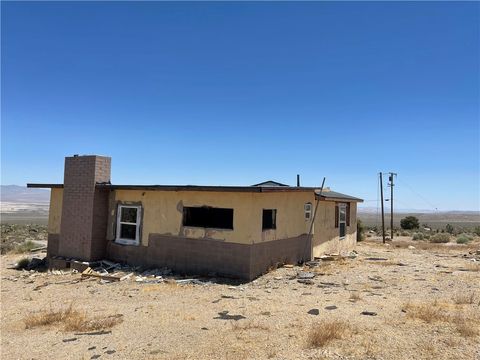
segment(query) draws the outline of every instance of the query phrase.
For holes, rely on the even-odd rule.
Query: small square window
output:
[[[263,209],[262,222],[262,231],[273,229],[276,229],[276,216],[277,210],[275,209]]]
[[[312,204],[310,203],[305,203],[304,208],[305,220],[307,221],[311,219],[312,211]]]

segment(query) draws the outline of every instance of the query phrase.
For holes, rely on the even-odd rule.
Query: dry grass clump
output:
[[[475,302],[476,294],[473,292],[469,293],[459,294],[456,294],[453,298],[453,300],[455,304],[460,305],[474,304]]]
[[[351,292],[350,295],[349,299],[354,302],[359,301],[361,298],[360,293],[356,292]]]
[[[480,333],[480,325],[476,322],[467,320],[465,317],[461,316],[457,316],[454,320],[457,330],[461,336],[466,337],[474,337],[479,335]]]
[[[12,253],[17,254],[27,253],[31,252],[31,250],[37,247],[38,247],[38,245],[32,241],[28,240],[15,246],[11,251]]]
[[[85,312],[75,310],[71,304],[67,309],[53,310],[46,310],[30,314],[24,318],[24,322],[26,329],[42,326],[63,325],[65,331],[76,331],[81,332],[102,330],[111,328],[123,321],[122,316],[119,314],[111,316],[92,318],[88,318]]]
[[[266,325],[258,323],[252,322],[254,321],[250,321],[248,322],[241,323],[237,322],[233,322],[232,325],[232,329],[236,331],[247,330],[263,330],[267,331],[271,329]]]
[[[408,303],[403,307],[407,312],[407,317],[422,320],[427,323],[440,322],[450,323],[454,325],[460,335],[464,337],[472,337],[480,334],[480,322],[477,316],[466,314],[453,304],[447,303],[441,303],[436,300],[430,303],[415,304]],[[470,296],[458,298],[459,304],[470,304],[474,302],[474,297]],[[452,308],[455,312],[451,313]]]
[[[439,307],[437,302],[435,301],[431,303],[414,304],[412,303],[407,303],[404,307],[407,313],[407,317],[422,320],[428,323],[439,321],[445,321],[448,317],[445,311]]]
[[[339,339],[343,338],[346,333],[350,328],[348,323],[342,320],[325,320],[313,325],[309,333],[307,341],[309,346],[317,348],[319,347],[323,347],[335,339]]]

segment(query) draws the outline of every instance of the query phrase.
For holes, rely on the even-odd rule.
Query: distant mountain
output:
[[[50,199],[50,190],[43,189],[29,188],[24,186],[12,185],[0,185],[0,202],[6,202],[21,203],[36,204],[49,203]]]

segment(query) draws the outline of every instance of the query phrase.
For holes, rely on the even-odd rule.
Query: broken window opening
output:
[[[117,225],[116,238],[115,242],[126,245],[138,245],[140,241],[140,230],[141,210],[141,206],[134,206],[118,205],[117,218]]]
[[[276,229],[276,218],[277,210],[275,209],[263,209],[262,222],[262,231],[273,229]]]
[[[205,206],[201,207],[183,207],[183,226],[220,229],[233,230],[233,209],[225,208],[217,208]]]

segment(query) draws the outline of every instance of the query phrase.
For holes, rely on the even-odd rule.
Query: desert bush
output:
[[[325,320],[321,322],[313,325],[308,337],[308,342],[309,346],[314,347],[322,347],[326,345],[330,342],[336,339],[341,339],[345,334],[349,328],[349,326],[347,322],[340,320]]]
[[[423,240],[424,238],[424,237],[423,233],[414,233],[412,239],[413,240]]]
[[[450,234],[453,234],[454,230],[454,227],[452,225],[448,224],[445,227],[445,231]]]
[[[418,229],[419,227],[419,219],[414,216],[408,216],[404,218],[402,218],[400,224],[402,229],[407,230]]]
[[[410,233],[406,231],[402,231],[401,233],[400,231],[400,236],[409,236],[410,234]]]
[[[358,219],[357,222],[357,241],[359,242],[364,240],[364,235],[365,227],[363,225],[362,221]]]
[[[13,253],[17,253],[18,254],[31,252],[31,250],[39,246],[32,241],[28,240],[24,242],[15,246],[12,251]]]
[[[436,234],[430,238],[430,242],[435,243],[448,243],[450,240],[450,235],[447,233],[438,233]]]
[[[431,235],[430,237],[430,234],[423,234],[423,239],[426,240],[430,239]]]
[[[466,244],[473,240],[472,239],[470,236],[463,234],[459,236],[458,236],[456,240],[456,243],[459,244]]]
[[[472,293],[468,293],[456,294],[453,298],[454,303],[458,305],[473,304],[475,303],[475,299],[476,297],[474,292],[470,292]]]
[[[65,331],[77,331],[81,332],[101,330],[110,328],[122,322],[122,315],[116,315],[89,319],[85,313],[74,309],[71,304],[67,309],[53,310],[51,309],[29,314],[24,319],[25,327],[28,329],[41,326],[47,326],[59,324],[63,324]]]
[[[454,320],[457,330],[461,336],[466,337],[473,337],[479,335],[480,331],[478,325],[471,321],[469,321],[465,318],[460,316],[457,316]]]
[[[473,229],[473,233],[478,236],[480,236],[480,226],[478,226]]]

